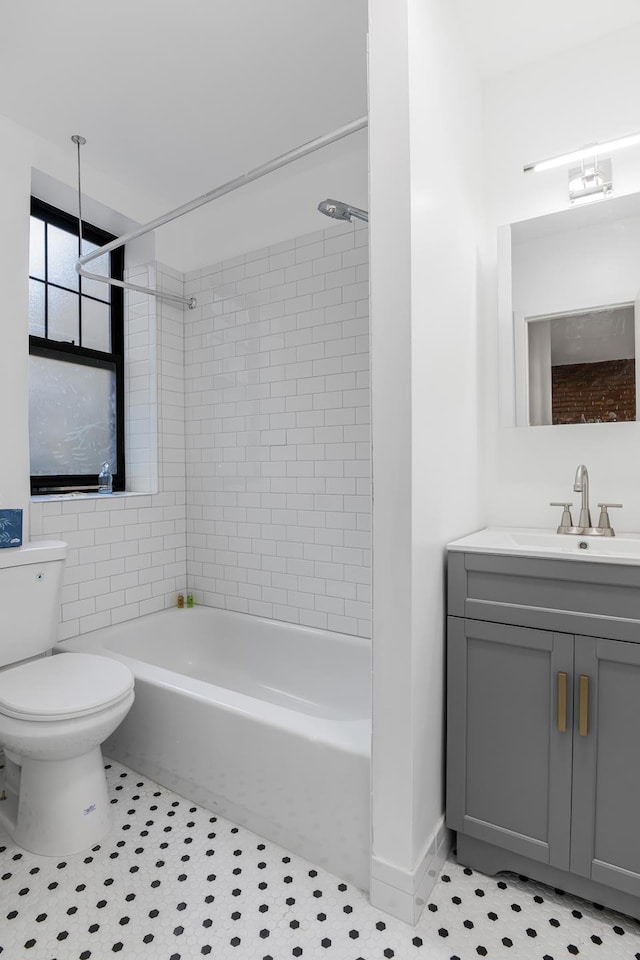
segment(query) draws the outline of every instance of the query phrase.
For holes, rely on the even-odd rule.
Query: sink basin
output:
[[[529,557],[557,558],[610,563],[640,564],[640,534],[620,534],[610,538],[594,536],[561,535],[552,530],[498,527],[487,528],[448,544],[448,549],[454,551],[505,554]]]

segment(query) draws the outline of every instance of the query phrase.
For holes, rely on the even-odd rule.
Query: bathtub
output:
[[[136,699],[129,715],[104,746],[104,753],[184,796],[281,845],[364,889],[368,890],[370,847],[370,641],[348,636],[202,606],[191,609],[168,609],[59,643],[56,651],[84,651],[109,656],[128,664],[135,676]]]

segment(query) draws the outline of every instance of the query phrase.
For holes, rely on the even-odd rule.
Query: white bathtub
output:
[[[162,611],[60,643],[57,650],[81,650],[111,656],[127,664],[136,676],[136,699],[128,717],[104,746],[105,753],[181,794],[322,866],[363,889],[368,889],[370,846],[370,643],[362,639],[205,607]]]

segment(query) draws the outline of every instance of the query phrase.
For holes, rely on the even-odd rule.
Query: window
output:
[[[125,490],[124,449],[123,290],[78,276],[74,264],[80,254],[78,219],[32,197],[31,212],[29,285],[30,423],[31,493],[50,493],[68,490],[95,490],[102,463],[108,461],[113,476],[113,490]],[[123,279],[124,252],[121,248],[91,263],[92,273]],[[83,222],[82,256],[115,238],[110,234]]]

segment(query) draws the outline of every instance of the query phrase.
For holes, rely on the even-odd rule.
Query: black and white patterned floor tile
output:
[[[324,871],[114,762],[107,766],[115,822],[108,840],[86,853],[60,859],[39,857],[20,850],[0,831],[0,955],[15,960],[86,960],[116,956],[133,960],[193,960],[211,955],[212,960],[408,960],[474,960],[478,957],[499,957],[505,960],[559,960],[573,956],[589,960],[640,960],[640,923],[516,877],[489,878],[448,861],[419,925],[415,929],[370,907],[363,893]]]

